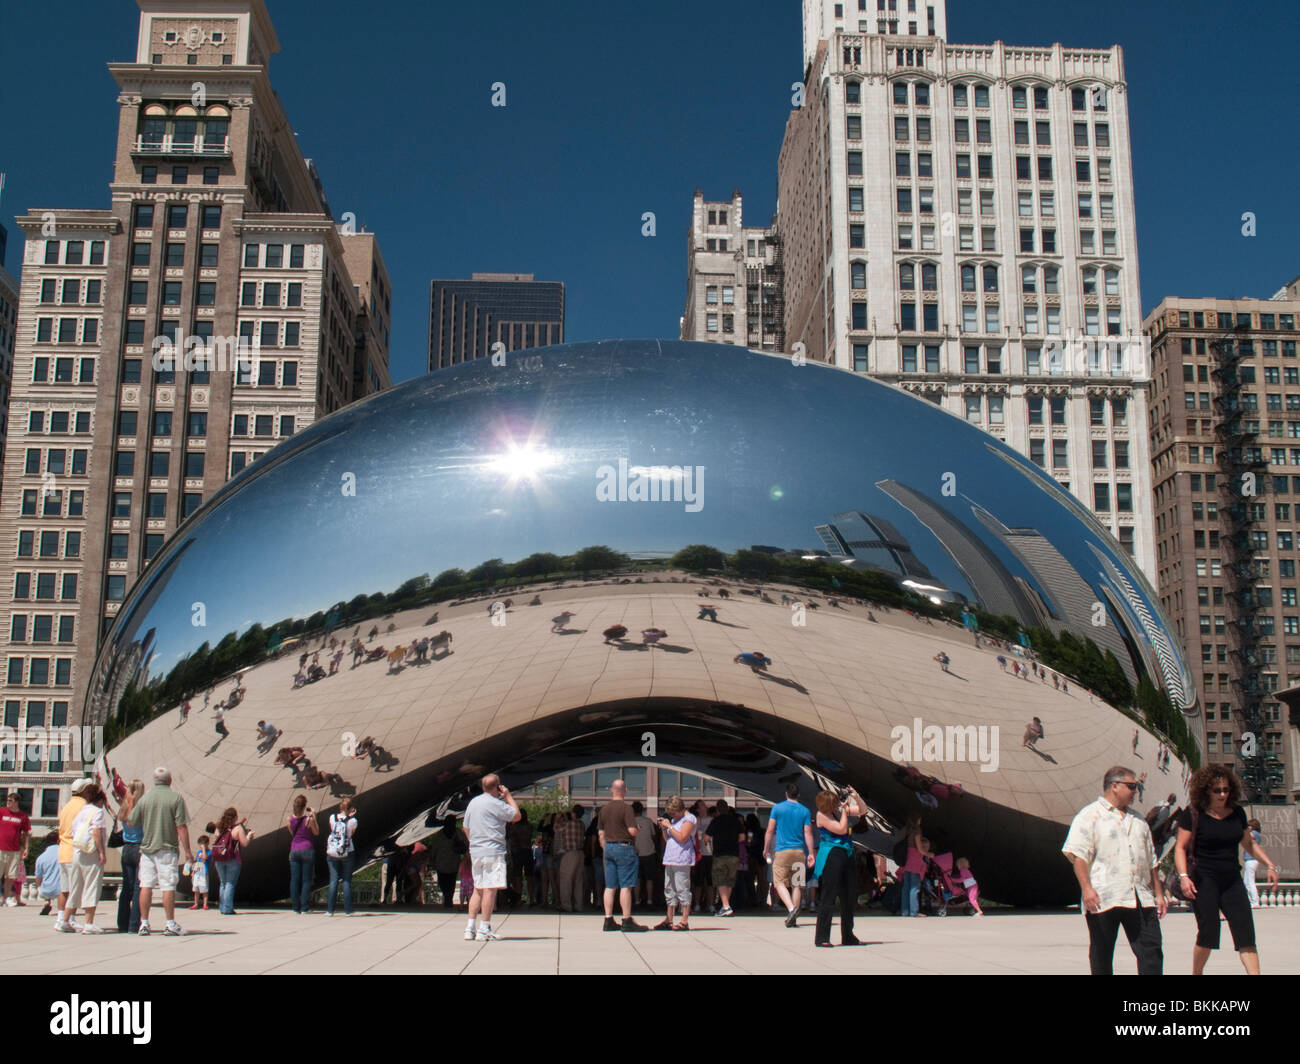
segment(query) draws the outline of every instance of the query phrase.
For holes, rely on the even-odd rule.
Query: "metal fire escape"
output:
[[[1263,501],[1271,484],[1259,436],[1258,405],[1246,406],[1241,364],[1255,355],[1246,326],[1238,326],[1209,344],[1215,363],[1212,373],[1218,387],[1215,399],[1218,467],[1222,473],[1227,534],[1222,543],[1222,558],[1235,613],[1232,625],[1236,644],[1230,652],[1236,663],[1237,678],[1233,680],[1235,709],[1243,734],[1256,737],[1252,753],[1244,740],[1238,750],[1239,772],[1251,800],[1267,802],[1284,785],[1282,763],[1268,752],[1265,736],[1268,723],[1263,706],[1268,695],[1261,684],[1261,615],[1269,612],[1273,602],[1261,600],[1258,590],[1260,571],[1254,555],[1262,549],[1254,539],[1260,525],[1267,529],[1267,503]]]

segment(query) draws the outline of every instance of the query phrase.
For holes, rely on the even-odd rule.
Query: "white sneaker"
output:
[[[164,930],[164,936],[180,936],[184,934],[183,930],[177,922],[171,920],[166,923]]]
[[[148,937],[151,932],[148,921],[142,921],[139,927],[137,934],[143,937]]]
[[[5,900],[5,905],[8,907],[16,907],[18,904],[17,898],[12,896]]]
[[[64,932],[68,931],[68,924],[61,919],[56,919],[52,928],[57,932]]]
[[[476,937],[476,930],[472,927],[466,927],[464,934],[464,939],[467,941],[474,941]]]
[[[93,924],[86,924],[81,930],[80,934],[93,935],[105,934],[103,928]]]
[[[478,930],[476,936],[476,941],[482,941],[482,942],[499,940],[499,935],[487,925],[481,925]]]

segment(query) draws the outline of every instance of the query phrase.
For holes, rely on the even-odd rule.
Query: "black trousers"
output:
[[[1254,950],[1256,946],[1254,925],[1248,896],[1239,870],[1234,865],[1229,869],[1212,870],[1199,865],[1193,875],[1197,894],[1192,904],[1198,927],[1196,946],[1213,950],[1219,948],[1221,928],[1219,917],[1220,911],[1227,918],[1235,950]]]
[[[1085,913],[1090,939],[1090,966],[1092,975],[1113,975],[1113,956],[1119,929],[1123,927],[1137,962],[1137,975],[1163,975],[1162,937],[1157,908],[1153,907],[1130,908],[1116,907],[1097,913]]]
[[[444,908],[449,909],[454,908],[454,897],[456,884],[458,877],[458,873],[447,873],[437,872],[437,878],[440,891],[443,897]]]
[[[839,903],[841,943],[846,943],[853,940],[854,910],[857,898],[857,874],[853,857],[838,846],[831,849],[819,879],[820,889],[815,937],[815,942],[829,942],[831,924],[836,898]]]

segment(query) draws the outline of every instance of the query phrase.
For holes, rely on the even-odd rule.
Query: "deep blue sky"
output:
[[[405,380],[426,368],[429,280],[487,270],[528,272],[567,284],[568,338],[676,337],[685,290],[685,235],[693,190],[724,199],[738,186],[745,195],[745,221],[764,223],[775,210],[776,162],[793,82],[801,77],[800,0],[764,0],[743,5],[691,2],[647,5],[583,2],[464,4],[272,0],[269,7],[282,45],[269,70],[307,156],[315,159],[336,217],[348,210],[377,235],[394,284],[393,378]],[[1300,214],[1294,205],[1300,154],[1293,127],[1298,94],[1293,57],[1300,16],[1286,0],[1259,0],[1229,8],[1220,3],[1095,0],[1087,4],[1045,4],[1040,0],[949,0],[949,40],[1124,48],[1129,88],[1144,312],[1166,295],[1267,296],[1300,272]],[[133,60],[139,11],[130,0],[67,0],[56,4],[6,3],[0,35],[0,105],[5,118],[0,169],[8,172],[0,214],[11,231],[7,268],[16,273],[20,256],[13,216],[35,207],[106,207],[118,108],[106,62]],[[1240,233],[1242,212],[1255,211],[1259,235],[1249,240]],[[508,107],[490,107],[490,84],[506,82]],[[643,211],[657,213],[658,236],[640,236]]]

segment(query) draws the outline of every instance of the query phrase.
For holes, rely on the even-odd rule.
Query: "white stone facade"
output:
[[[923,395],[1024,452],[1074,493],[1132,552],[1145,572],[1155,575],[1147,433],[1147,360],[1143,352],[1126,90],[1121,50],[952,45],[936,36],[893,36],[849,31],[857,20],[829,18],[834,34],[804,46],[810,64],[802,104],[789,118],[780,158],[778,227],[784,248],[787,350],[802,342],[806,357],[877,377]]]

